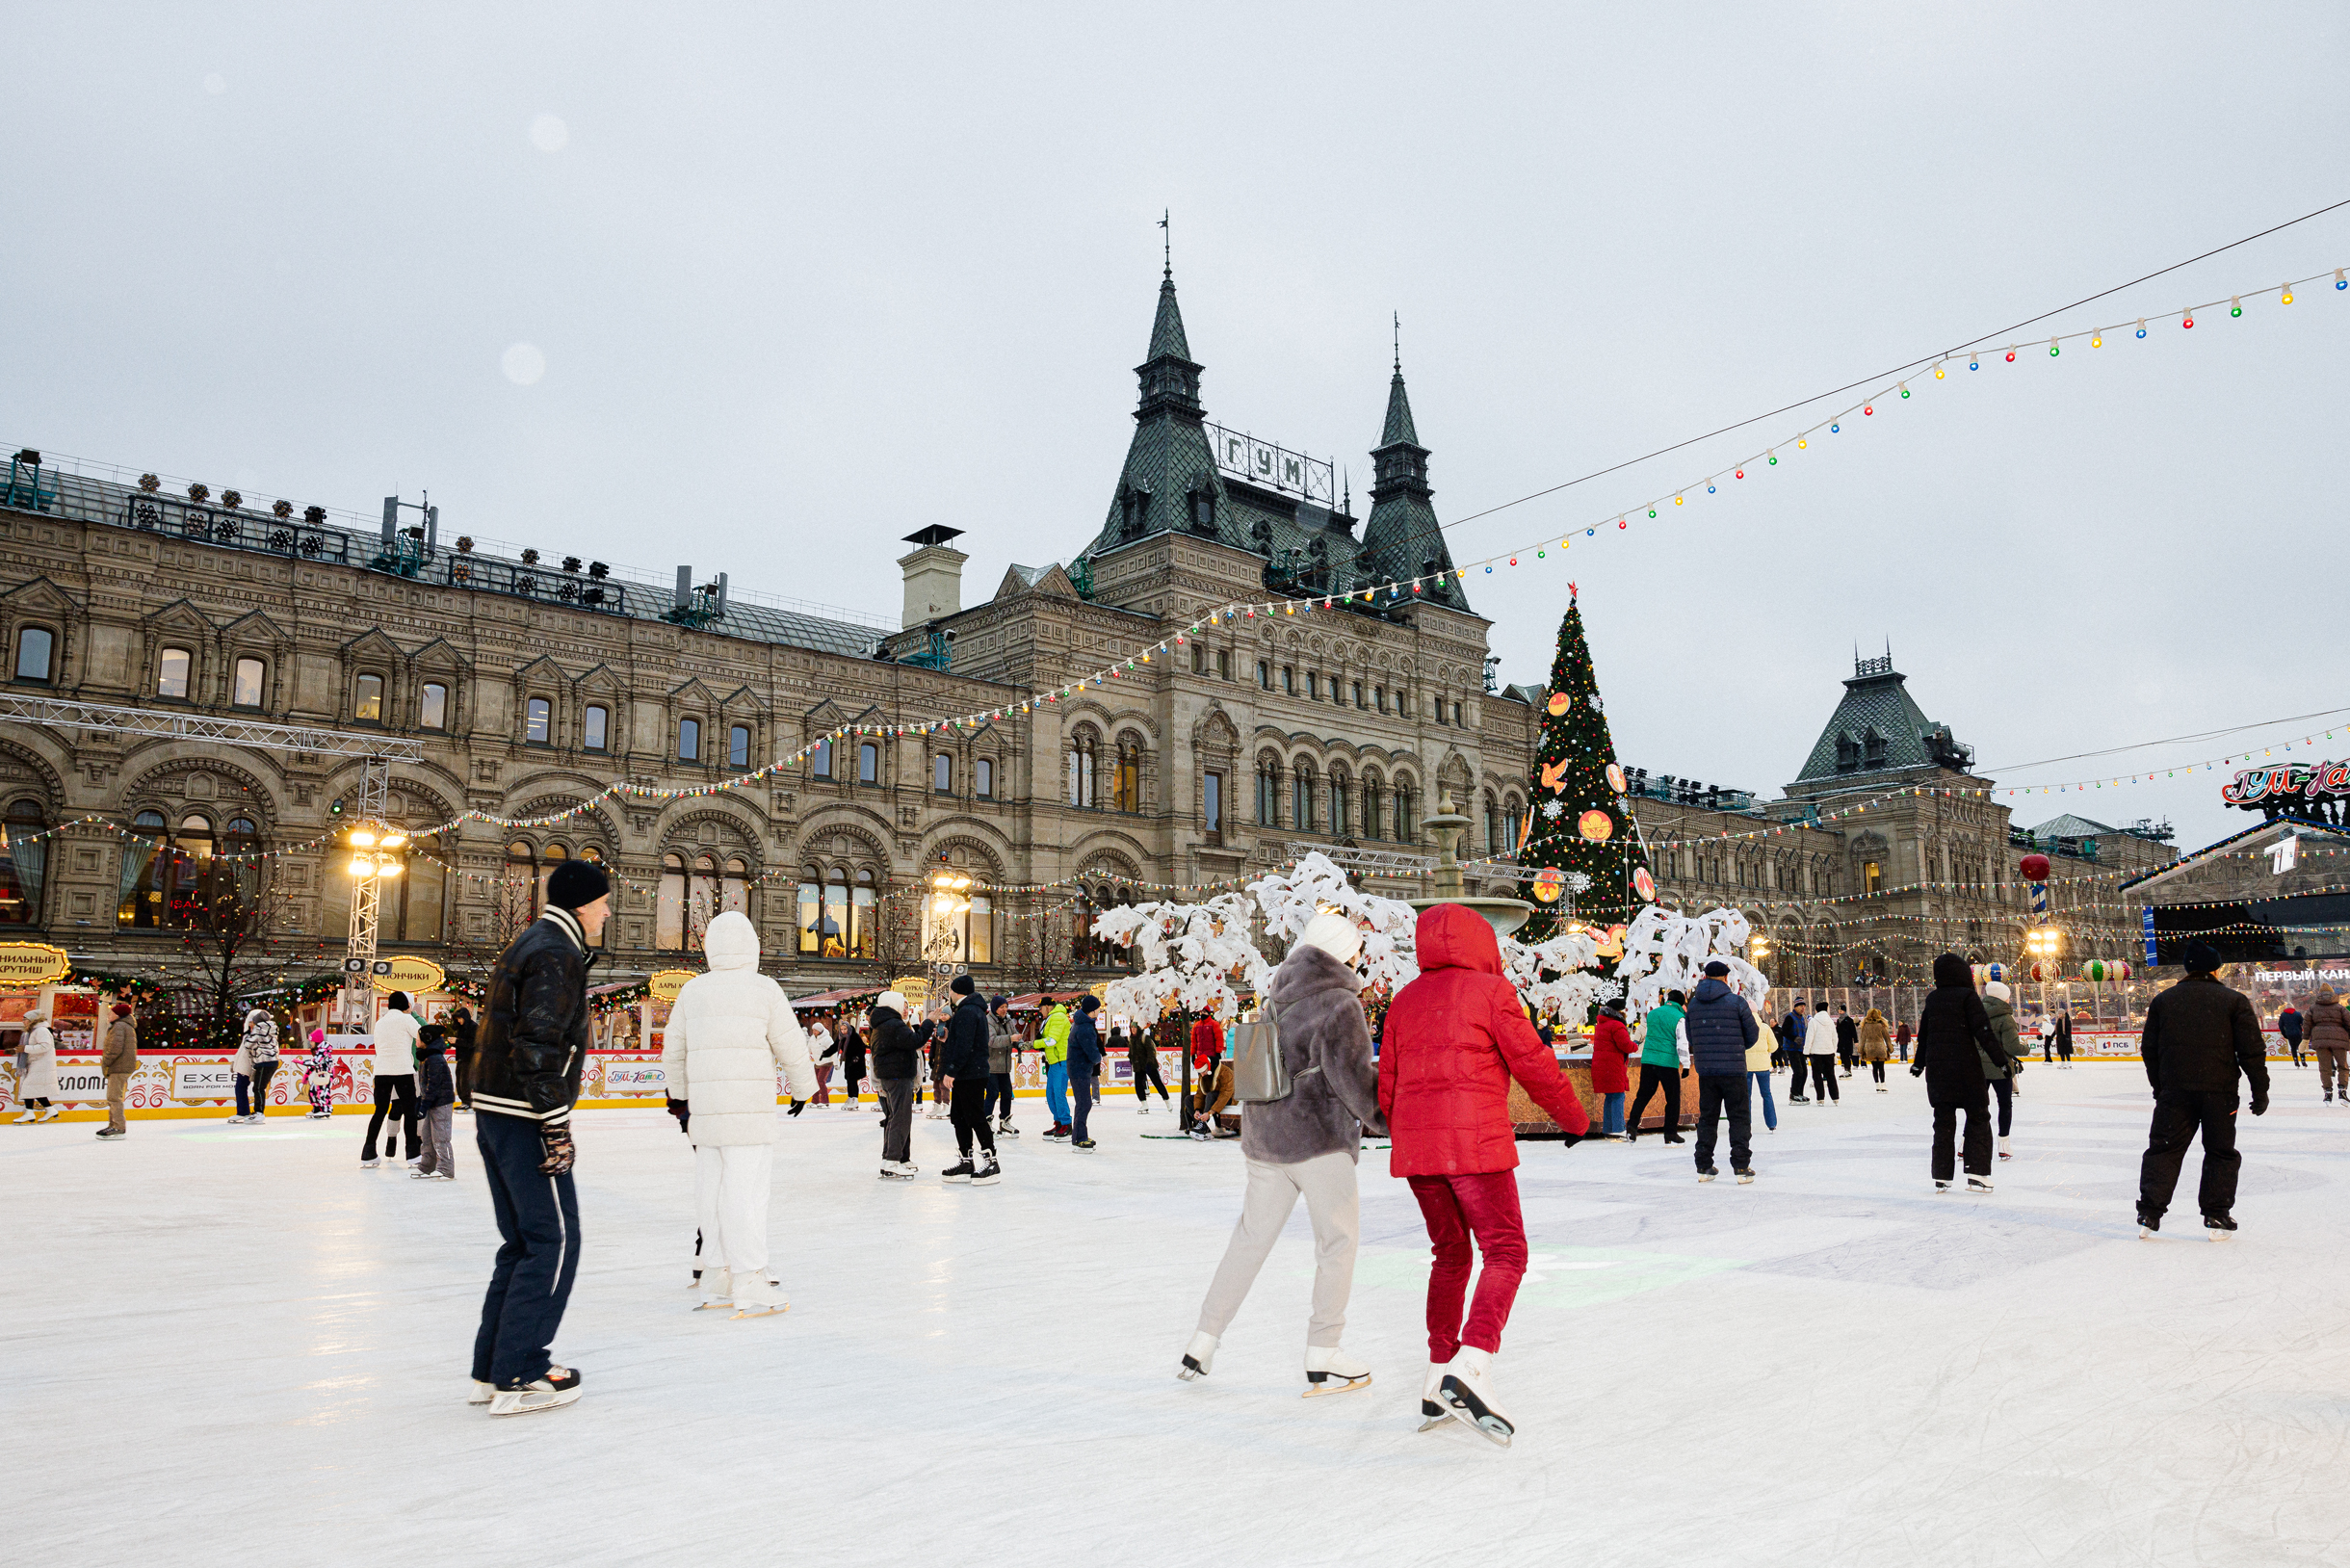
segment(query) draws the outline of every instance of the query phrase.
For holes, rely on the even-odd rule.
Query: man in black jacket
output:
[[[875,1087],[883,1117],[883,1150],[879,1175],[883,1180],[911,1180],[918,1172],[910,1161],[910,1123],[917,1087],[919,1042],[903,1018],[906,1000],[899,991],[883,992],[869,1010],[868,1043]]]
[[[1732,1163],[1741,1185],[1754,1180],[1750,1151],[1751,1084],[1745,1052],[1761,1037],[1761,1028],[1747,1001],[1728,984],[1729,965],[1718,959],[1710,961],[1687,1005],[1684,1023],[1698,1082],[1698,1123],[1694,1155],[1700,1182],[1711,1182],[1718,1174],[1712,1159],[1718,1123],[1727,1111]]]
[[[939,1070],[950,1097],[952,1119],[960,1157],[958,1163],[942,1172],[942,1181],[958,1184],[996,1185],[1000,1180],[988,1111],[991,1031],[986,1002],[976,993],[976,983],[969,974],[955,975],[949,987],[956,1002],[944,1030],[944,1041],[938,1055]],[[980,1148],[976,1165],[972,1147],[975,1134]]]
[[[570,1118],[591,1037],[585,986],[590,956],[609,913],[609,880],[599,865],[582,858],[561,863],[548,879],[546,911],[512,941],[493,968],[478,1035],[472,1091],[477,1137],[502,1241],[483,1308],[473,1358],[473,1403],[488,1403],[495,1416],[560,1407],[580,1397],[580,1373],[550,1362],[548,1346],[560,1323],[577,1269],[580,1241]]]
[[[2250,1082],[2252,1113],[2265,1114],[2269,1087],[2264,1045],[2259,1021],[2247,998],[2217,980],[2220,955],[2208,943],[2189,941],[2181,957],[2188,976],[2150,1004],[2142,1035],[2142,1057],[2156,1103],[2142,1169],[2137,1213],[2143,1235],[2154,1235],[2174,1192],[2185,1153],[2200,1127],[2204,1153],[2198,1203],[2214,1241],[2238,1228],[2231,1216],[2241,1162],[2234,1145],[2238,1073]]]
[[[1836,1021],[1838,1051],[1843,1076],[1851,1076],[1857,1059],[1858,1025],[1845,1007],[1840,1005]]]

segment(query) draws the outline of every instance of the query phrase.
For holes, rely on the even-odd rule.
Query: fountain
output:
[[[1434,897],[1407,901],[1414,909],[1423,910],[1444,903],[1457,903],[1471,909],[1493,926],[1498,938],[1511,935],[1534,911],[1534,905],[1521,900],[1466,896],[1457,852],[1460,840],[1471,825],[1472,819],[1460,813],[1449,793],[1440,801],[1437,813],[1423,818],[1422,824],[1438,845],[1438,856],[1434,870]]]

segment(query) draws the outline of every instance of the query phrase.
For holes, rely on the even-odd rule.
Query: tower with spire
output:
[[[1200,400],[1201,364],[1191,358],[1168,259],[1164,269],[1146,358],[1136,369],[1139,389],[1135,431],[1103,530],[1085,553],[1092,557],[1154,534],[1184,532],[1247,549],[1246,537],[1235,536],[1223,488],[1204,427],[1205,411]]]
[[[1465,611],[1469,608],[1433,507],[1427,473],[1428,449],[1420,444],[1400,365],[1398,325],[1392,378],[1379,446],[1371,452],[1375,477],[1371,492],[1373,504],[1363,540],[1362,566],[1370,580],[1402,582],[1443,574],[1437,581],[1423,583],[1419,598]]]

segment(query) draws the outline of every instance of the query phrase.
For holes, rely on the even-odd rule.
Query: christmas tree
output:
[[[1519,941],[1536,943],[1554,935],[1567,916],[1601,927],[1624,924],[1654,898],[1654,883],[1625,798],[1625,775],[1618,762],[1597,685],[1580,609],[1571,588],[1571,603],[1560,628],[1530,783],[1531,807],[1519,852],[1519,863],[1532,874],[1526,887],[1537,909],[1518,934]]]

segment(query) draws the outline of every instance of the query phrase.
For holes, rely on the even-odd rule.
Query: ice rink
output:
[[[1300,1399],[1310,1255],[1302,1210],[1204,1383],[1171,1375],[1239,1205],[1239,1146],[1141,1139],[1172,1125],[1118,1097],[1096,1114],[1096,1153],[1044,1144],[1036,1103],[994,1189],[941,1187],[948,1125],[916,1122],[917,1183],[878,1183],[875,1117],[816,1108],[784,1125],[776,1167],[776,1255],[792,1312],[751,1322],[690,1312],[691,1157],[658,1111],[583,1113],[579,1173],[586,1257],[556,1355],[585,1371],[586,1397],[570,1409],[499,1420],[465,1405],[467,1353],[495,1235],[464,1117],[457,1185],[357,1167],[362,1123],[141,1121],[116,1145],[81,1122],[5,1128],[8,1558],[17,1563],[984,1563],[2232,1564],[2350,1562],[2350,1111],[2319,1105],[2314,1072],[2280,1066],[2276,1108],[2245,1125],[2240,1240],[2208,1245],[2194,1211],[2194,1155],[2163,1241],[2138,1241],[2130,1210],[2150,1098],[2135,1063],[2029,1070],[1995,1196],[1932,1193],[1922,1088],[1903,1075],[1884,1096],[1850,1079],[1841,1107],[1781,1107],[1778,1133],[1757,1132],[1759,1183],[1696,1185],[1686,1145],[1525,1144],[1521,1178],[1534,1262],[1496,1369],[1522,1432],[1506,1451],[1457,1426],[1416,1432],[1426,1250],[1418,1211],[1378,1152],[1364,1156],[1365,1242],[1345,1342],[1377,1369],[1369,1391]]]

